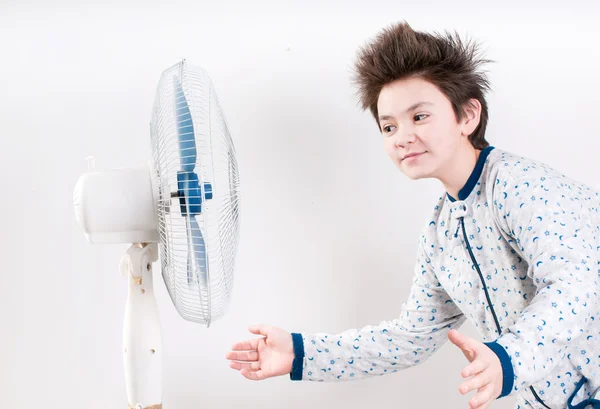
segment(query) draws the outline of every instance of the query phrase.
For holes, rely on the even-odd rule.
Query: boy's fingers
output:
[[[260,363],[258,362],[252,362],[248,363],[232,361],[229,365],[231,368],[239,371],[243,369],[245,369],[251,371],[258,371],[260,368]]]
[[[489,379],[482,373],[481,373],[464,382],[463,382],[459,388],[460,393],[464,395],[465,394],[473,390],[478,389],[485,387],[489,383]]]
[[[469,346],[468,338],[456,330],[451,330],[448,334],[448,336],[451,342],[455,345],[464,350],[465,349],[470,349]]]
[[[489,385],[480,389],[474,398],[472,398],[470,402],[471,407],[479,409],[483,409],[488,407],[492,400],[493,390]]]
[[[262,325],[253,325],[248,328],[251,333],[266,336],[270,330],[270,326],[264,325],[260,324]]]
[[[462,370],[461,374],[463,378],[465,378],[476,375],[481,372],[488,368],[489,365],[487,363],[480,359],[476,359],[468,365]]]
[[[232,347],[232,350],[237,351],[243,351],[256,350],[258,347],[258,343],[259,345],[260,338],[257,339],[249,340],[248,340],[235,343]]]
[[[449,340],[455,345],[460,348],[467,359],[471,362],[475,357],[474,346],[471,345],[470,339],[457,331],[453,329],[453,330],[449,331],[448,336]]]
[[[258,352],[256,351],[231,351],[226,354],[226,359],[240,361],[258,361]]]
[[[491,402],[492,401],[489,401],[481,405],[474,409],[486,409],[490,406]]]
[[[263,371],[262,370],[254,371],[250,371],[246,369],[242,369],[240,372],[242,375],[248,379],[253,380],[262,380],[266,378]]]

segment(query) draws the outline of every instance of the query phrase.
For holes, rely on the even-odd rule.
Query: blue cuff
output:
[[[506,351],[503,346],[502,346],[495,341],[494,342],[484,343],[487,346],[497,355],[500,361],[502,367],[503,375],[503,383],[501,395],[498,398],[504,397],[510,394],[512,391],[514,383],[514,372],[510,357]]]
[[[302,335],[298,333],[292,333],[293,348],[295,356],[292,365],[292,369],[290,375],[290,379],[294,381],[302,381],[303,368],[304,350],[304,345]]]

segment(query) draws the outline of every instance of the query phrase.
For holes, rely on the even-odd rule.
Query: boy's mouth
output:
[[[404,156],[403,156],[401,160],[404,161],[406,159],[413,157],[419,156],[426,152],[425,150],[425,152],[421,152],[411,153]]]

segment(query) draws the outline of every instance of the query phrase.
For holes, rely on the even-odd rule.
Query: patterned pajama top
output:
[[[448,330],[461,326],[467,318],[475,325],[484,342],[499,358],[503,371],[502,397],[515,394],[518,408],[600,408],[600,345],[600,193],[541,163],[490,146],[482,150],[472,173],[456,199],[446,194],[438,200],[428,223],[420,236],[412,287],[397,319],[336,334],[292,333],[295,355],[291,376],[291,380],[330,381],[351,380],[392,373],[424,362],[446,342]]]

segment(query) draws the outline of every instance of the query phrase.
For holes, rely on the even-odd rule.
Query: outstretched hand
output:
[[[453,329],[448,334],[449,340],[461,350],[470,363],[462,370],[461,374],[463,378],[470,378],[462,383],[459,388],[460,393],[464,395],[469,392],[476,389],[477,393],[473,398],[469,400],[469,405],[471,409],[486,409],[501,394],[503,383],[503,373],[500,361],[495,353],[488,347],[484,344],[474,339],[468,337]]]
[[[253,380],[263,380],[272,377],[285,375],[291,372],[294,355],[292,336],[289,332],[277,327],[265,325],[254,325],[249,327],[249,331],[254,334],[261,335],[264,337],[235,343],[232,347],[232,350],[226,353],[226,359],[230,360],[230,367],[239,371],[245,378]]]

